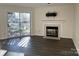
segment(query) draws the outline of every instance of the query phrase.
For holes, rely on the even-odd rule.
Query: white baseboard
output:
[[[73,39],[74,44],[76,48],[78,54],[79,56],[79,44]]]

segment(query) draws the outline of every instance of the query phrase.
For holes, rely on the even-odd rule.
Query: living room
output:
[[[30,13],[30,34],[29,34],[30,36],[33,36],[33,39],[37,41],[35,41],[36,43],[33,44],[36,44],[35,46],[37,47],[33,47],[34,49],[33,51],[31,50],[28,52],[28,54],[25,53],[24,55],[26,55],[26,56],[29,55],[30,56],[30,55],[36,55],[37,56],[37,55],[52,55],[53,56],[53,55],[58,55],[59,56],[59,55],[78,55],[79,54],[79,50],[78,50],[79,49],[79,46],[78,45],[79,45],[79,43],[78,43],[79,41],[78,39],[79,37],[78,34],[79,34],[79,31],[78,30],[79,30],[78,25],[79,25],[79,23],[78,23],[79,21],[78,21],[78,17],[79,17],[78,15],[79,15],[79,11],[78,10],[79,10],[79,4],[75,4],[75,3],[67,3],[65,4],[65,3],[63,3],[61,4],[61,3],[55,3],[55,4],[52,4],[52,3],[14,3],[14,4],[10,4],[8,3],[7,5],[6,3],[0,4],[0,41],[3,42],[2,44],[4,43],[7,43],[8,40],[7,39],[9,38],[12,38],[8,34],[10,34],[8,33],[8,25],[7,24],[8,24],[8,20],[9,18],[8,18],[8,14],[12,12],[13,13],[13,12],[19,13],[19,15],[22,15],[20,13]],[[54,36],[54,34],[51,34],[51,36],[48,35],[47,33],[49,33],[51,29],[52,28],[52,31],[54,31],[55,32],[56,31],[56,34],[57,36]],[[72,51],[70,53],[68,53],[70,50],[68,50],[66,48],[68,48],[69,47],[69,49],[71,49],[71,50],[75,50],[75,52],[74,53]],[[57,30],[53,30],[53,27],[57,27]],[[54,47],[51,47],[55,45],[55,49],[59,49],[59,50],[56,50],[56,51],[54,50]],[[61,51],[63,50],[66,49],[65,52],[64,51],[62,53],[59,52],[61,50]],[[5,50],[7,50],[8,53],[8,50],[9,48],[8,49],[3,47],[4,45],[2,46]],[[49,39],[47,41],[42,41],[43,39],[45,40],[45,39]],[[40,52],[39,54],[38,51],[34,51],[38,49]],[[54,45],[50,46],[50,48],[49,48],[49,45],[54,44]],[[52,52],[55,51],[54,53],[51,53],[50,50],[51,50]],[[42,49],[39,49],[39,45],[40,45],[40,48],[42,48]],[[12,53],[14,51],[16,52],[15,50],[12,50]],[[48,52],[45,52],[44,50],[48,51]],[[69,46],[67,44],[71,45],[71,46]],[[11,55],[7,53],[7,55]],[[46,47],[46,44],[48,47]],[[67,45],[66,47],[64,45]],[[75,54],[77,52],[78,54]],[[41,51],[43,50],[44,52]],[[48,16],[47,14],[49,14]],[[49,31],[47,32],[47,30]],[[59,41],[61,41],[60,43]],[[57,44],[57,42],[59,43]],[[30,54],[31,52],[32,54]],[[49,15],[52,14],[52,15]],[[53,37],[50,37],[53,36]],[[48,54],[45,54],[48,53]],[[52,27],[50,28],[50,27]],[[47,28],[49,28],[47,29]],[[66,41],[66,40],[68,40]],[[4,41],[6,41],[4,42]],[[73,41],[71,42],[71,41]],[[42,44],[44,44],[42,45]],[[74,46],[76,46],[74,47]],[[58,48],[58,47],[60,47]],[[51,49],[49,50],[49,49]],[[55,29],[55,28],[54,28]],[[15,35],[16,36],[16,35]],[[28,36],[28,35],[27,35]],[[32,38],[31,38],[32,39]],[[41,42],[40,41],[41,41]],[[57,41],[57,42],[56,41]],[[26,43],[26,42],[25,42]],[[32,42],[33,43],[33,42]],[[55,43],[54,43],[55,42]],[[65,44],[64,44],[65,43]],[[37,44],[38,44],[38,45]],[[48,45],[47,44],[48,44]],[[37,45],[37,46],[36,46]],[[44,45],[44,46],[43,45]],[[6,46],[7,47],[7,46]],[[43,46],[43,47],[42,46]],[[45,47],[45,48],[44,47]],[[56,47],[57,47],[57,48]],[[18,48],[19,49],[19,48]],[[11,50],[10,51],[11,51]],[[25,50],[26,51],[26,50]],[[52,50],[53,50],[53,51]],[[67,51],[66,50],[67,50]],[[24,52],[24,51],[23,51]],[[32,52],[31,51],[32,51]],[[33,52],[33,53],[32,52]],[[57,54],[58,53],[58,54]],[[60,53],[60,54],[59,54]],[[16,54],[15,55],[16,55]]]

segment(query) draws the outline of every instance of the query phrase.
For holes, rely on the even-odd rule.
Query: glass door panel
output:
[[[21,28],[20,26],[21,36],[30,35],[30,13],[20,13],[20,24]]]
[[[9,37],[15,37],[20,36],[19,29],[19,13],[13,12],[9,12],[8,15],[8,27]]]

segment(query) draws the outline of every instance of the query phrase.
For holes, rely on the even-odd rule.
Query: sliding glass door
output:
[[[19,25],[20,23],[20,28],[21,36],[30,35],[30,13],[20,13],[20,21]]]
[[[31,28],[30,23],[30,13],[25,13],[13,12],[9,12],[8,15],[8,27],[9,37],[16,37],[23,36],[30,35],[30,26]]]

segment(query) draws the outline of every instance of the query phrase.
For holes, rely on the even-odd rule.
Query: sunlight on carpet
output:
[[[5,55],[8,56],[24,56],[24,53],[18,52],[9,52]]]
[[[0,56],[4,56],[7,51],[8,50],[2,50],[1,48],[0,52]]]

